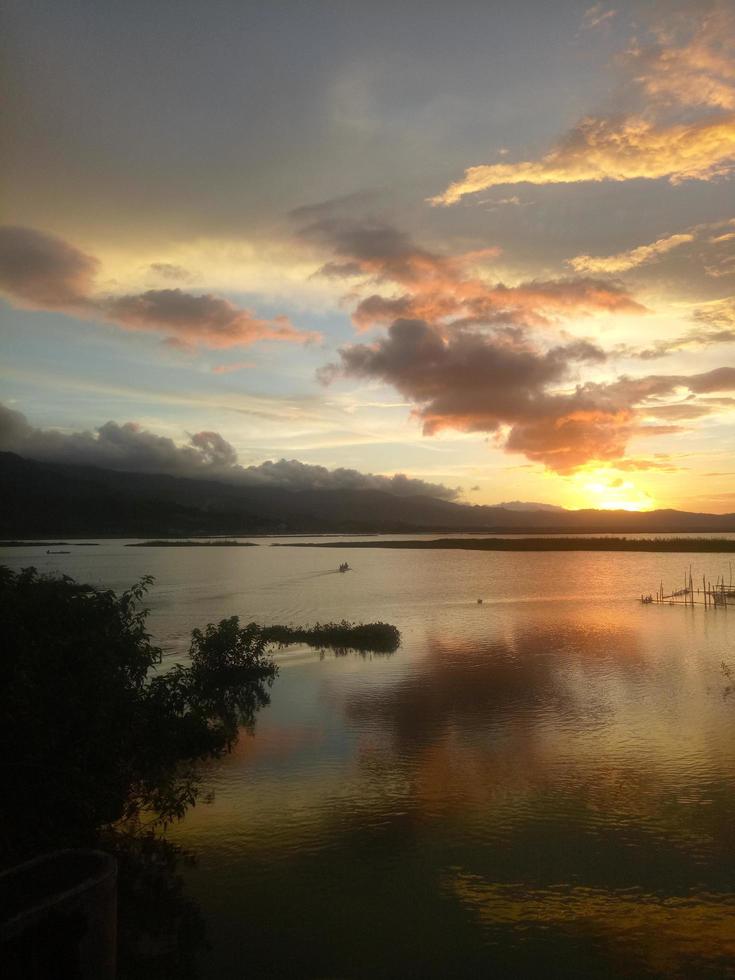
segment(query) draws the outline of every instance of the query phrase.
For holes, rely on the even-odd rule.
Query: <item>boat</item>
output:
[[[339,572],[342,573],[352,570],[347,562],[346,562],[339,564]]]

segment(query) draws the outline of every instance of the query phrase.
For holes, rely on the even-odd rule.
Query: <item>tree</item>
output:
[[[268,702],[268,690],[277,670],[268,653],[261,629],[254,624],[241,628],[236,617],[192,634],[191,667],[178,666],[166,673],[153,674],[162,652],[151,641],[141,603],[151,579],[147,578],[122,594],[80,585],[67,577],[45,577],[30,568],[17,574],[0,566],[0,615],[4,652],[0,668],[0,761],[6,805],[0,817],[0,847],[3,864],[13,863],[47,848],[95,843],[102,829],[123,823],[131,828],[142,820],[164,824],[180,816],[202,793],[196,764],[229,749],[241,724],[251,728],[257,709]]]

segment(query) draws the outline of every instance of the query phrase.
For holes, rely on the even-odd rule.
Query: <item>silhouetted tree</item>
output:
[[[159,834],[160,829],[183,814],[202,794],[199,763],[229,750],[242,726],[252,728],[256,711],[268,701],[268,688],[277,672],[261,630],[253,624],[241,628],[236,616],[192,633],[191,664],[156,674],[162,655],[146,630],[146,610],[140,606],[151,579],[146,578],[121,595],[79,584],[67,577],[43,577],[31,568],[16,573],[0,566],[0,623],[3,652],[0,662],[0,771],[4,801],[0,811],[0,862],[6,866],[57,847],[93,845],[114,852],[120,865],[120,977],[194,976],[194,953],[204,940],[197,905],[187,898],[176,870],[183,853]]]
[[[4,651],[0,667],[0,745],[4,795],[11,805],[3,807],[0,819],[0,847],[5,865],[50,847],[93,843],[102,828],[124,822],[133,827],[145,813],[147,821],[167,822],[182,815],[201,793],[197,764],[230,748],[240,725],[252,726],[257,709],[268,702],[268,690],[277,669],[268,654],[261,629],[253,625],[241,628],[236,617],[192,634],[191,667],[177,666],[167,673],[153,674],[162,654],[147,632],[141,601],[151,580],[147,578],[122,594],[80,585],[67,577],[44,577],[31,568],[18,573],[0,567],[0,617]]]

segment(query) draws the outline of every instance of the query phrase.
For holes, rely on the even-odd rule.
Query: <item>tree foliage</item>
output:
[[[146,610],[140,605],[152,579],[146,578],[122,594],[83,586],[66,577],[44,577],[31,568],[18,573],[0,567],[0,613],[4,651],[0,668],[0,745],[4,795],[11,805],[2,807],[0,838],[3,863],[8,864],[48,848],[95,843],[102,829],[123,823],[134,828],[142,822],[164,824],[182,815],[200,797],[199,763],[229,750],[240,726],[252,727],[257,709],[268,702],[268,689],[277,672],[260,629],[253,624],[241,628],[237,616],[192,634],[191,664],[156,673],[163,655],[146,630]]]

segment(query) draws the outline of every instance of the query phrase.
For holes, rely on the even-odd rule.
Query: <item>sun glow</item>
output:
[[[647,511],[655,507],[655,501],[651,494],[635,485],[632,481],[609,470],[599,470],[580,474],[575,480],[580,498],[583,502],[579,506],[607,510]]]

